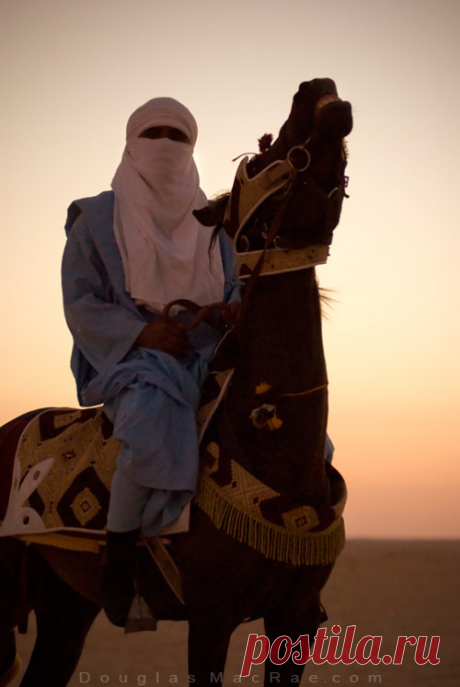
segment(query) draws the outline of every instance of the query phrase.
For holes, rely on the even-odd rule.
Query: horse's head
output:
[[[346,183],[345,171],[346,159],[343,139],[352,129],[351,104],[339,99],[335,83],[330,79],[316,79],[301,84],[294,98],[289,118],[281,128],[277,140],[263,152],[250,160],[244,159],[240,164],[231,195],[194,213],[202,223],[208,225],[223,223],[228,233],[234,240],[237,253],[250,252],[272,247],[291,249],[314,245],[327,246],[332,242],[332,233],[339,221]]]

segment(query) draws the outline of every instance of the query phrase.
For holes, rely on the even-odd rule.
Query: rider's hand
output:
[[[146,325],[137,338],[136,343],[142,347],[155,349],[169,354],[177,358],[181,357],[189,350],[190,346],[185,332],[183,328],[174,322],[168,322],[158,321]]]

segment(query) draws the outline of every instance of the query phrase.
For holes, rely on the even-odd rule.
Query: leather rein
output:
[[[274,251],[284,250],[277,246],[278,233],[287,207],[293,195],[293,185],[299,173],[304,172],[311,166],[311,155],[308,149],[311,137],[302,144],[294,146],[288,151],[285,160],[278,160],[270,165],[257,176],[259,184],[265,185],[265,192],[247,213],[245,217],[238,218],[238,225],[233,232],[234,237],[233,241],[235,246],[242,228],[254,211],[269,197],[277,192],[281,192],[283,198],[270,226],[264,233],[264,248],[258,251],[248,251],[238,255],[246,256],[252,253],[257,257],[255,264],[248,277],[241,305],[241,312],[245,311],[251,295],[253,287],[261,273],[267,253],[271,244],[275,246]],[[207,323],[221,333],[225,333],[229,328],[215,313],[231,313],[229,304],[221,302],[200,306],[187,299],[178,299],[166,304],[162,314],[162,320],[169,321],[171,308],[178,305],[192,312],[195,316],[189,324],[180,326],[186,331],[190,331],[203,322]],[[340,190],[339,185],[327,193],[309,176],[309,184],[316,194],[327,200],[331,199],[334,194]],[[309,263],[293,269],[299,269],[325,263],[327,256],[327,247],[316,247],[311,248],[324,248],[318,260],[311,259]],[[227,226],[236,219],[231,210],[232,202],[232,195],[235,189],[235,184],[227,204],[226,218],[223,223]],[[247,157],[241,164],[237,176],[242,166],[245,174]],[[344,176],[343,192],[347,184],[348,178]],[[269,180],[265,182],[264,175]],[[281,271],[291,271],[287,269]]]

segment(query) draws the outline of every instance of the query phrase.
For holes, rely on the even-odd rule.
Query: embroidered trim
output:
[[[200,508],[209,516],[217,529],[222,530],[240,542],[246,544],[268,558],[296,565],[326,565],[335,560],[345,546],[345,530],[342,516],[338,517],[326,530],[319,532],[308,532],[294,531],[268,522],[260,514],[246,512],[235,507],[219,490],[209,476],[203,474],[200,479],[200,489],[195,499]]]
[[[329,246],[313,245],[302,249],[285,249],[275,248],[266,250],[264,262],[260,275],[271,275],[294,271],[309,268],[326,263],[329,253]],[[244,253],[237,253],[236,258],[239,276],[241,278],[246,278],[250,276],[262,254],[263,250]]]
[[[325,565],[333,561],[343,549],[345,542],[343,516],[347,495],[346,485],[340,473],[331,466],[327,467],[333,502],[329,507],[313,508],[307,504],[293,503],[290,507],[283,496],[262,482],[240,465],[230,454],[211,439],[203,449],[203,459],[195,502],[210,518],[216,527],[271,559],[296,565]],[[271,518],[276,513],[276,520]]]

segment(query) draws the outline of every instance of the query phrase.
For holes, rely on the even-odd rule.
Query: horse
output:
[[[169,537],[168,550],[180,573],[183,603],[173,594],[144,548],[139,547],[139,589],[156,618],[189,621],[189,676],[198,687],[222,683],[230,637],[237,626],[250,619],[264,618],[265,634],[271,644],[279,637],[308,637],[311,646],[325,614],[320,597],[343,542],[322,555],[320,549],[325,540],[317,520],[325,514],[327,526],[334,515],[336,475],[324,458],[328,406],[327,375],[321,329],[321,299],[314,266],[325,261],[346,193],[344,138],[352,131],[351,104],[339,99],[334,81],[324,78],[301,83],[289,115],[274,143],[266,136],[260,140],[260,153],[241,161],[232,193],[195,213],[203,224],[224,225],[234,242],[242,276],[246,281],[240,321],[233,331],[234,371],[225,394],[210,423],[201,446],[203,469],[234,486],[243,474],[253,487],[250,505],[257,515],[243,514],[240,528],[230,526],[239,516],[214,519],[217,499],[206,504],[206,488],[192,502],[189,531]],[[71,551],[3,536],[0,540],[0,684],[8,684],[16,670],[15,628],[24,629],[29,611],[36,612],[38,638],[20,687],[65,687],[75,671],[87,634],[101,607],[99,586],[104,554]],[[280,685],[299,683],[305,666],[290,660],[280,665],[270,654],[266,662],[264,685],[270,685],[273,670]],[[39,411],[32,411],[0,428],[0,454],[13,455],[24,427]],[[260,513],[273,524],[276,542],[266,548],[262,530]],[[231,462],[216,468],[216,449]],[[285,527],[297,526],[302,530],[286,537]],[[283,555],[284,538],[291,553]]]

